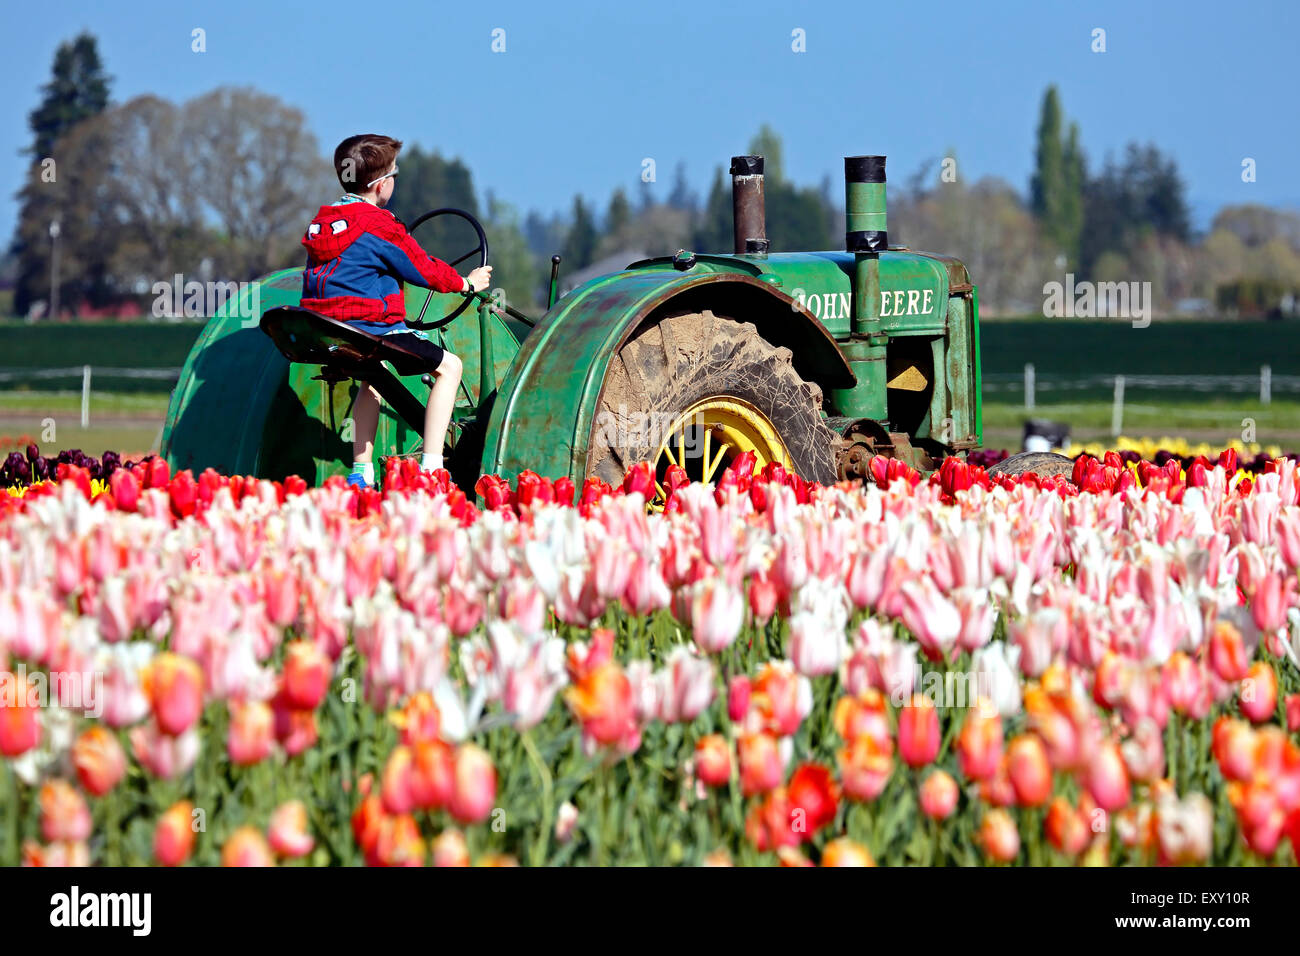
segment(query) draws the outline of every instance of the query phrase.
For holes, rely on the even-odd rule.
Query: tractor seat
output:
[[[391,338],[362,331],[343,322],[299,306],[283,306],[266,310],[259,323],[261,330],[272,339],[277,348],[290,362],[331,367],[347,373],[388,360],[399,375],[413,375],[432,371],[426,359],[392,342]]]

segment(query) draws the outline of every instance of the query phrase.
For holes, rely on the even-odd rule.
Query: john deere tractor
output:
[[[955,259],[888,245],[884,156],[845,158],[846,251],[770,253],[765,224],[763,157],[742,155],[732,160],[734,248],[730,255],[688,251],[640,261],[556,297],[558,257],[552,259],[550,302],[540,319],[525,315],[489,292],[442,295],[407,287],[407,315],[464,362],[463,386],[452,424],[447,466],[461,487],[470,488],[481,473],[513,477],[526,469],[554,478],[596,476],[615,484],[635,462],[652,461],[660,478],[675,463],[693,479],[710,480],[744,450],[820,482],[864,476],[873,455],[893,456],[923,470],[981,444],[978,296],[964,265]],[[256,287],[260,316],[242,299],[211,318],[187,359],[164,426],[163,452],[172,466],[280,478],[294,473],[317,483],[348,470],[352,458],[351,411],[360,381],[371,381],[386,399],[375,446],[379,456],[417,452],[430,379],[416,358],[374,337],[297,306],[302,286],[299,268],[267,275]],[[489,263],[489,242],[480,224],[465,211],[439,208],[414,220],[410,231],[437,217],[463,218],[475,231],[477,246],[451,262]]]

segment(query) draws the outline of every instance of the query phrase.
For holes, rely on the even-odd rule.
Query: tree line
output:
[[[251,88],[220,88],[179,105],[151,95],[116,104],[93,37],[85,33],[59,47],[39,105],[30,115],[29,172],[19,191],[20,217],[0,278],[13,286],[11,311],[22,316],[48,314],[55,272],[61,311],[70,315],[146,304],[153,282],[176,274],[214,280],[244,280],[302,262],[301,230],[318,206],[339,192],[334,173],[300,110]],[[986,313],[1038,313],[1044,284],[1068,273],[1097,281],[1150,281],[1158,308],[1166,312],[1191,299],[1241,315],[1285,311],[1300,289],[1300,214],[1249,205],[1222,208],[1205,236],[1194,235],[1181,178],[1174,160],[1153,145],[1133,143],[1090,171],[1077,123],[1067,122],[1055,87],[1046,90],[1040,110],[1034,170],[1025,195],[998,177],[968,180],[956,155],[933,158],[902,178],[891,169],[889,212],[891,241],[963,259],[979,287]],[[560,253],[567,276],[607,260],[614,270],[636,255],[732,251],[730,182],[722,165],[716,167],[704,194],[696,194],[679,163],[666,183],[647,176],[598,204],[578,194],[566,214],[521,213],[488,191],[481,203],[473,175],[461,161],[411,143],[402,153],[400,186],[390,208],[407,223],[433,205],[462,208],[484,221],[497,279],[513,305],[535,311],[544,303],[550,255]],[[813,187],[787,178],[779,133],[764,124],[745,149],[764,156],[768,234],[773,252],[843,248],[842,184],[827,177]],[[447,218],[423,226],[416,238],[447,259],[473,246],[468,232]]]

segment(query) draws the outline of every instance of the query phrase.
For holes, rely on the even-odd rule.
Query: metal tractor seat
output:
[[[359,330],[341,321],[299,306],[284,306],[266,310],[258,326],[273,342],[284,357],[294,363],[321,366],[321,373],[314,378],[331,383],[351,379],[370,383],[400,416],[419,434],[423,431],[425,406],[382,363],[389,362],[400,376],[425,373],[422,379],[426,385],[432,384],[427,360],[381,336]]]

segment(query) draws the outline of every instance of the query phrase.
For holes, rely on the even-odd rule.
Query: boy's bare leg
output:
[[[435,379],[426,409],[424,439],[424,453],[441,457],[462,371],[462,364],[458,357],[448,352],[434,373]]]
[[[380,395],[367,383],[360,383],[360,389],[353,407],[353,435],[354,463],[369,463],[372,458],[374,440],[376,435],[380,408]]]

